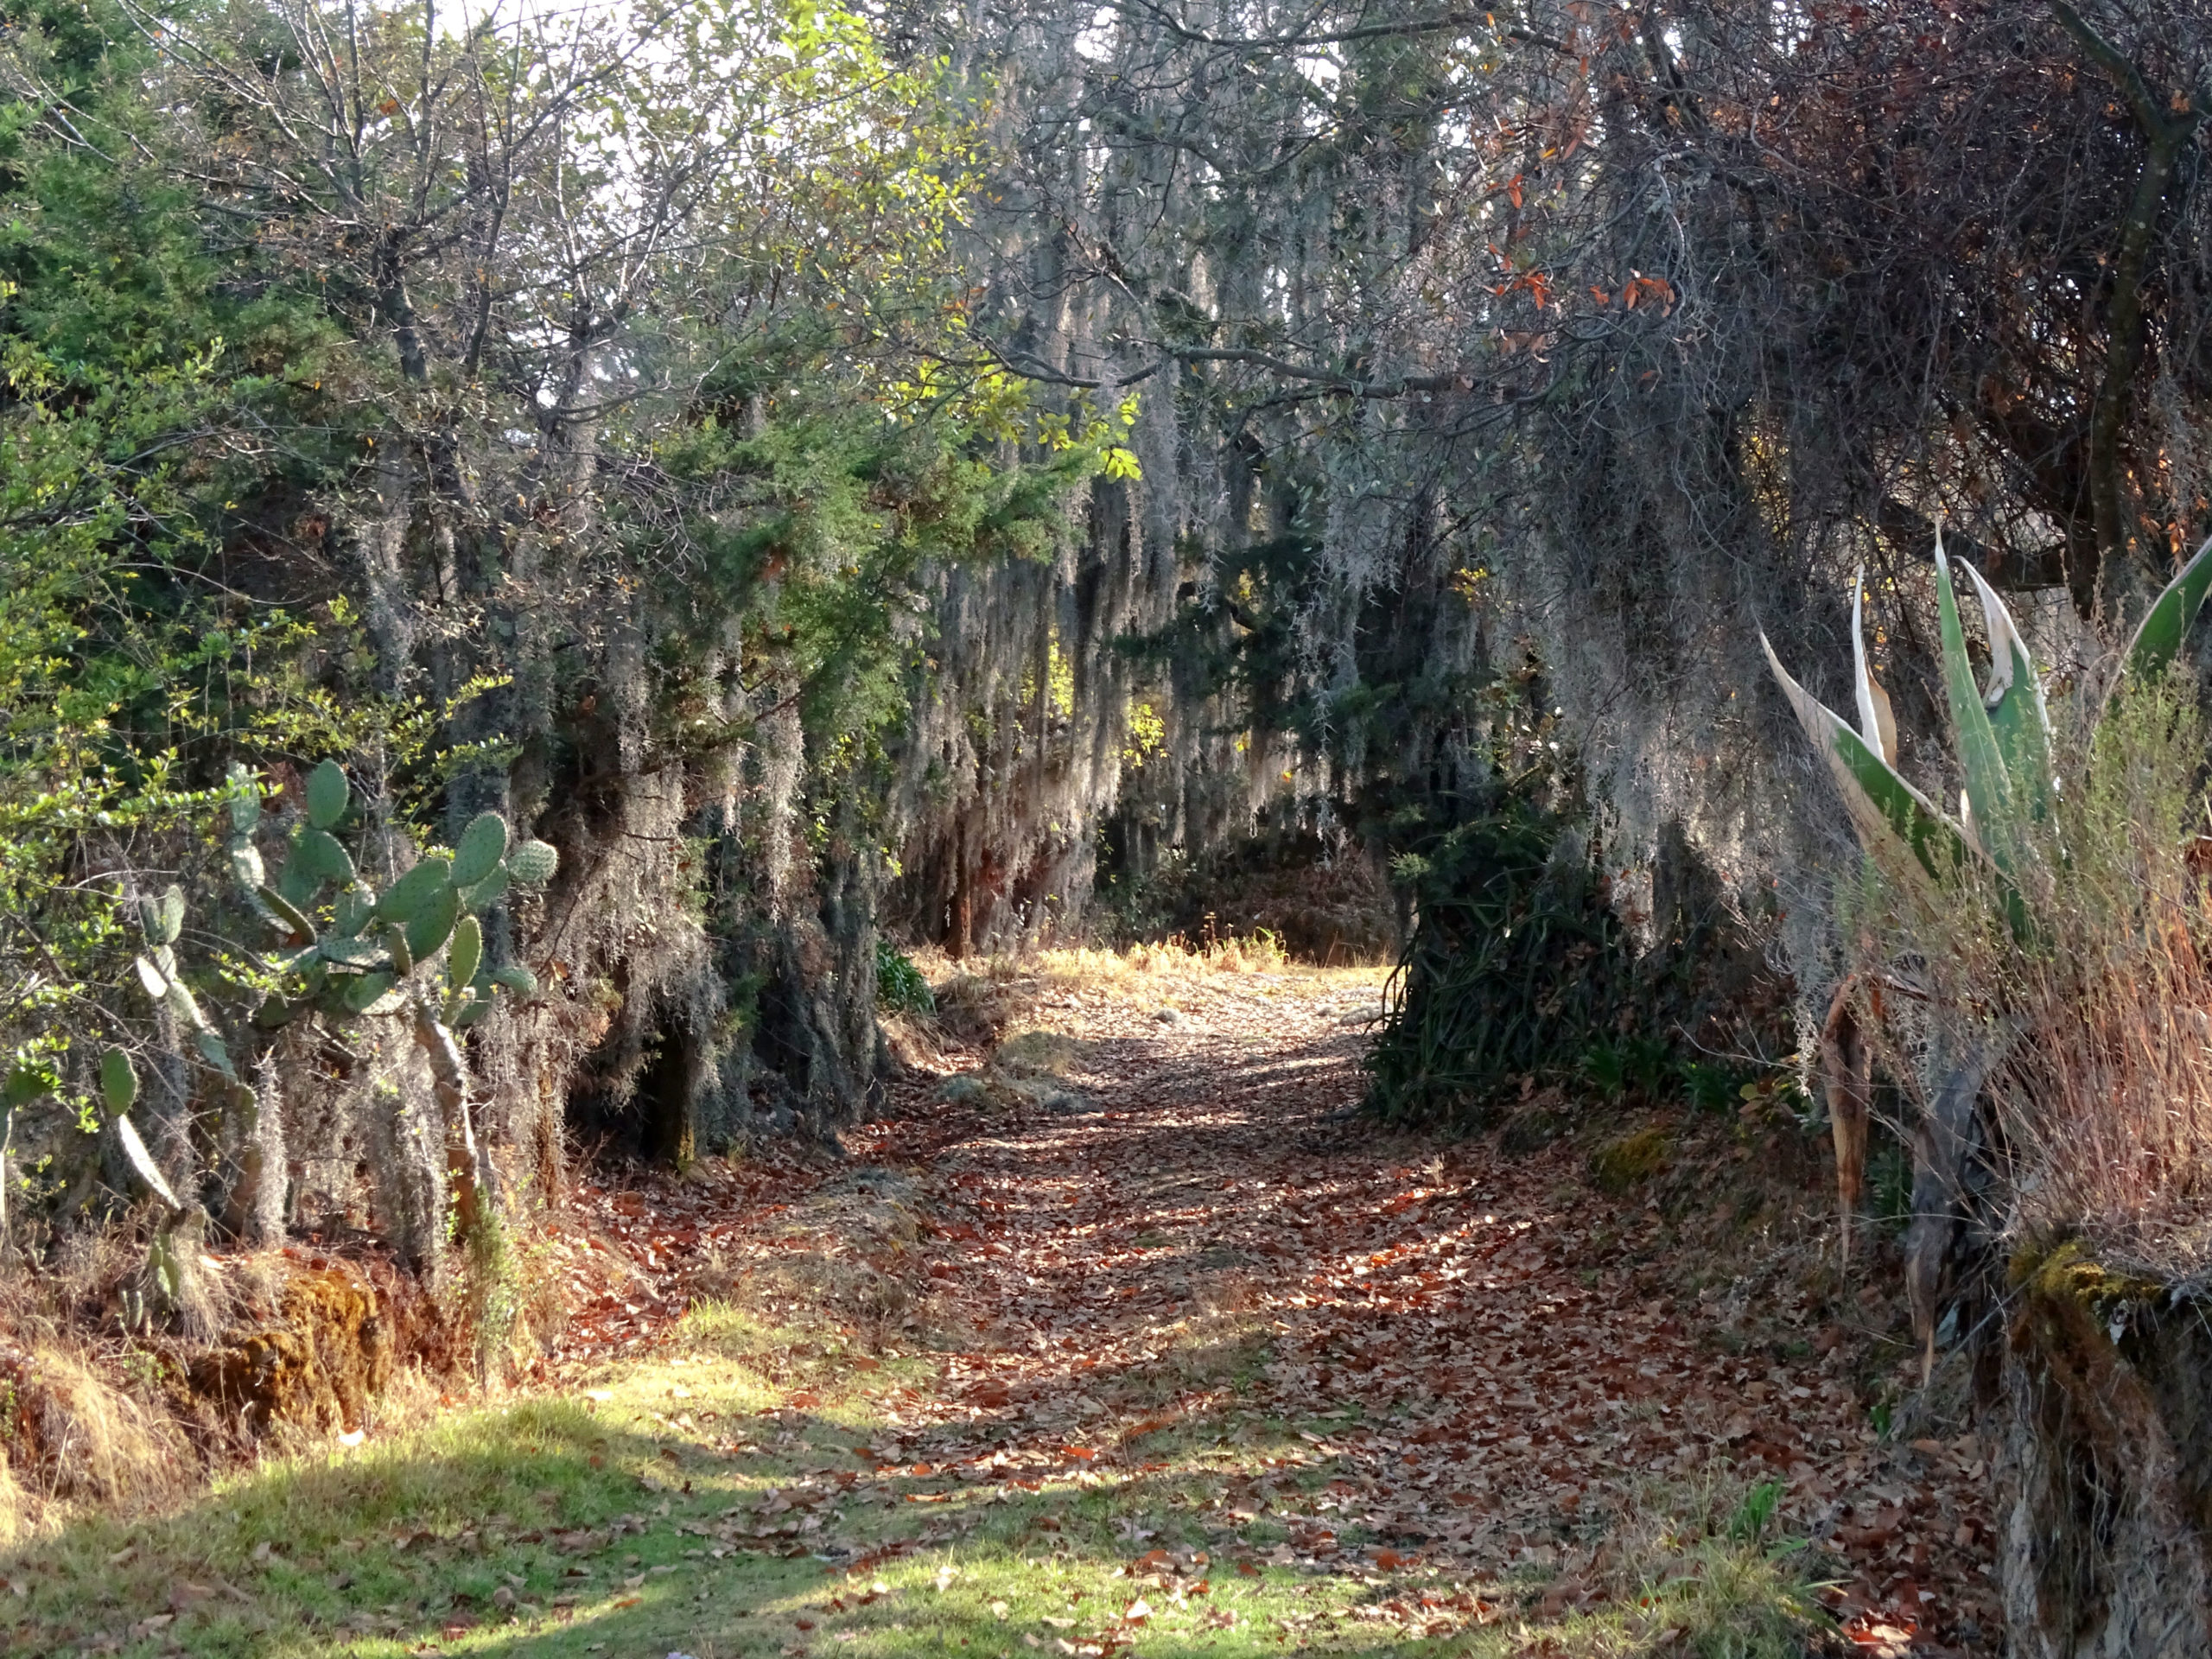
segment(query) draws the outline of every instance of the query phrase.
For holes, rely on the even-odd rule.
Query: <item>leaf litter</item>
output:
[[[559,1621],[594,1599],[637,1610],[659,1580],[749,1560],[823,1564],[830,1591],[779,1627],[786,1656],[852,1630],[817,1629],[913,1592],[965,1592],[950,1557],[900,1591],[879,1576],[976,1535],[1001,1505],[1027,1505],[1020,1559],[1042,1573],[1074,1564],[1102,1493],[1135,1495],[1113,1520],[1111,1594],[1071,1588],[1063,1611],[1027,1619],[992,1583],[976,1607],[1024,1651],[1103,1655],[1142,1648],[1169,1630],[1211,1638],[1264,1618],[1280,1649],[1441,1638],[1495,1629],[1508,1651],[1667,1652],[1670,1586],[1710,1571],[1696,1540],[1652,1516],[1718,1503],[1709,1530],[1735,1529],[1826,1580],[1818,1643],[1839,1652],[1995,1652],[1986,1452],[1970,1435],[1886,1440],[1871,1420],[1859,1337],[1821,1322],[1838,1299],[1796,1286],[1763,1239],[1758,1262],[1718,1297],[1665,1270],[1681,1235],[1655,1205],[1600,1194],[1567,1146],[1506,1157],[1485,1143],[1382,1133],[1348,1114],[1377,975],[1297,973],[1203,976],[1134,996],[1127,985],[1049,982],[1024,1014],[1046,1029],[1009,1063],[948,1049],[963,1087],[926,1072],[903,1078],[887,1110],[833,1151],[772,1143],[682,1176],[644,1174],[583,1186],[541,1242],[573,1311],[536,1382],[594,1412],[620,1367],[686,1360],[702,1308],[754,1308],[761,1319],[747,1357],[778,1398],[769,1410],[728,1411],[680,1381],[656,1392],[644,1413],[663,1448],[638,1478],[664,1518],[712,1465],[777,1452],[785,1469],[736,1503],[657,1522],[640,1515],[533,1531],[572,1591],[525,1600],[515,1573],[483,1603],[498,1617]],[[157,1611],[86,1651],[152,1643],[217,1586],[188,1581]],[[404,1531],[396,1546],[433,1560],[483,1555],[474,1532]],[[1558,1646],[1582,1616],[1627,1609],[1630,1645]],[[868,1427],[825,1447],[826,1402],[864,1389]],[[1723,1313],[1748,1294],[1761,1301],[1770,1337],[1745,1342]],[[686,1548],[650,1566],[622,1552],[651,1523]],[[1295,1605],[1263,1614],[1239,1586],[1300,1582]],[[403,1622],[365,1609],[348,1620],[366,1641]]]
[[[1548,1584],[1527,1610],[1546,1618],[1590,1607],[1653,1489],[1749,1489],[1763,1533],[1814,1550],[1840,1639],[1857,1651],[1994,1651],[2002,1634],[1991,1584],[1986,1452],[1970,1433],[1889,1443],[1868,1413],[1866,1356],[1840,1328],[1813,1324],[1817,1298],[1770,1274],[1767,1323],[1808,1338],[1751,1348],[1730,1340],[1706,1302],[1650,1271],[1680,1241],[1651,1206],[1596,1191],[1571,1147],[1508,1157],[1487,1144],[1382,1133],[1351,1115],[1376,975],[1197,975],[1145,998],[1113,984],[1043,986],[1025,1001],[1032,1028],[982,1053],[947,1050],[956,1084],[923,1073],[897,1084],[887,1116],[845,1134],[842,1159],[773,1147],[634,1203],[606,1197],[611,1232],[668,1276],[657,1311],[578,1327],[579,1351],[624,1351],[650,1344],[702,1281],[796,1286],[827,1256],[885,1286],[845,1328],[879,1344],[930,1332],[934,1382],[880,1400],[898,1445],[857,1448],[883,1475],[943,1483],[905,1503],[946,1503],[978,1479],[1013,1491],[1159,1473],[1209,1458],[1234,1469],[1178,1515],[1207,1541],[1198,1554],[1135,1554],[1135,1576],[1189,1598],[1208,1571],[1292,1567],[1367,1585],[1357,1619],[1433,1635],[1496,1617],[1502,1605],[1471,1588],[1380,1595],[1377,1583]],[[855,1188],[885,1213],[803,1224]],[[1141,1595],[1114,1622],[1126,1630],[1151,1617]]]

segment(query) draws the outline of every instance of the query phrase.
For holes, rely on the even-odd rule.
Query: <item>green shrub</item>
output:
[[[1466,1120],[1482,1116],[1526,1076],[1583,1063],[1626,1084],[1629,1056],[1611,1036],[1633,990],[1630,950],[1605,901],[1596,872],[1562,816],[1510,795],[1394,861],[1394,872],[1417,917],[1398,966],[1382,1029],[1367,1058],[1370,1109],[1387,1120]]]
[[[932,989],[913,961],[887,939],[879,937],[876,944],[877,995],[878,1007],[892,1012],[927,1014],[936,1013],[936,1003]]]

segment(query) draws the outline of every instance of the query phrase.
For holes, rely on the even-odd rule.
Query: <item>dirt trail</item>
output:
[[[1980,1449],[1971,1439],[1885,1445],[1848,1374],[1852,1332],[1813,1323],[1802,1305],[1764,1307],[1764,1324],[1802,1338],[1753,1351],[1696,1300],[1679,1304],[1667,1287],[1674,1232],[1651,1208],[1598,1193],[1574,1149],[1502,1157],[1484,1144],[1386,1135],[1348,1116],[1375,987],[1228,977],[1167,1020],[1109,995],[1069,997],[1044,1023],[1076,1041],[1051,1071],[1074,1097],[948,1125],[923,1108],[863,1137],[870,1158],[918,1165],[939,1224],[930,1272],[980,1338],[949,1364],[944,1393],[912,1410],[946,1461],[987,1444],[1058,1442],[1141,1465],[1154,1435],[1249,1435],[1276,1421],[1334,1460],[1334,1479],[1318,1497],[1267,1504],[1287,1534],[1269,1553],[1277,1563],[1420,1559],[1468,1576],[1535,1567],[1560,1573],[1548,1602],[1585,1600],[1655,1488],[1781,1482],[1771,1530],[1811,1539],[1844,1569],[1828,1599],[1864,1647],[1994,1644]],[[1231,1541],[1250,1508],[1228,1501],[1203,1518],[1211,1536]]]
[[[1891,1440],[1869,1346],[1894,1311],[1817,1271],[1825,1199],[1805,1192],[1798,1224],[1735,1175],[1760,1149],[1725,1125],[1676,1140],[1715,1179],[1608,1198],[1586,1176],[1586,1147],[1506,1156],[1487,1142],[1382,1134],[1351,1114],[1376,973],[1143,972],[1094,959],[1028,976],[1008,1039],[907,1079],[884,1118],[849,1132],[840,1157],[771,1145],[741,1160],[582,1188],[527,1244],[537,1289],[563,1281],[580,1311],[528,1393],[370,1425],[365,1441],[276,1461],[158,1517],[87,1516],[0,1562],[0,1651],[154,1659],[658,1659],[1187,1655],[1244,1659],[1288,1650],[1584,1659],[1805,1651],[1808,1578],[1829,1579],[1827,1650],[1994,1653],[1984,1468],[1971,1438]]]

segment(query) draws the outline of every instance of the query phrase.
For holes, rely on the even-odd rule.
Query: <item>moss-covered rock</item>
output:
[[[1663,1128],[1654,1127],[1603,1145],[1590,1158],[1592,1179],[1605,1192],[1619,1197],[1665,1173],[1672,1162],[1672,1139]]]

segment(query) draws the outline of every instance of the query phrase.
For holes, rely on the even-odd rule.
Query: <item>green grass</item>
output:
[[[1281,1521],[1224,1510],[1222,1494],[1263,1471],[1289,1494],[1321,1487],[1333,1471],[1298,1432],[1332,1427],[1243,1416],[1154,1432],[1094,1460],[1009,1442],[1006,1470],[883,1472],[854,1449],[896,1440],[887,1413],[935,1383],[934,1360],[840,1352],[835,1337],[778,1332],[730,1307],[695,1313],[677,1346],[549,1397],[454,1408],[385,1441],[281,1459],[226,1479],[181,1510],[135,1522],[88,1516],[0,1560],[0,1644],[8,1654],[113,1653],[213,1659],[392,1659],[428,1653],[607,1659],[783,1659],[797,1652],[868,1659],[961,1654],[1014,1659],[1131,1647],[1143,1654],[1240,1656],[1289,1650],[1499,1655],[1521,1650],[1532,1622],[1573,1655],[1642,1654],[1670,1630],[1676,1652],[1757,1656],[1801,1652],[1804,1586],[1786,1559],[1765,1554],[1728,1505],[1686,1530],[1655,1529],[1605,1605],[1585,1611],[1539,1572],[1473,1585],[1415,1567],[1324,1572],[1287,1558]]]

